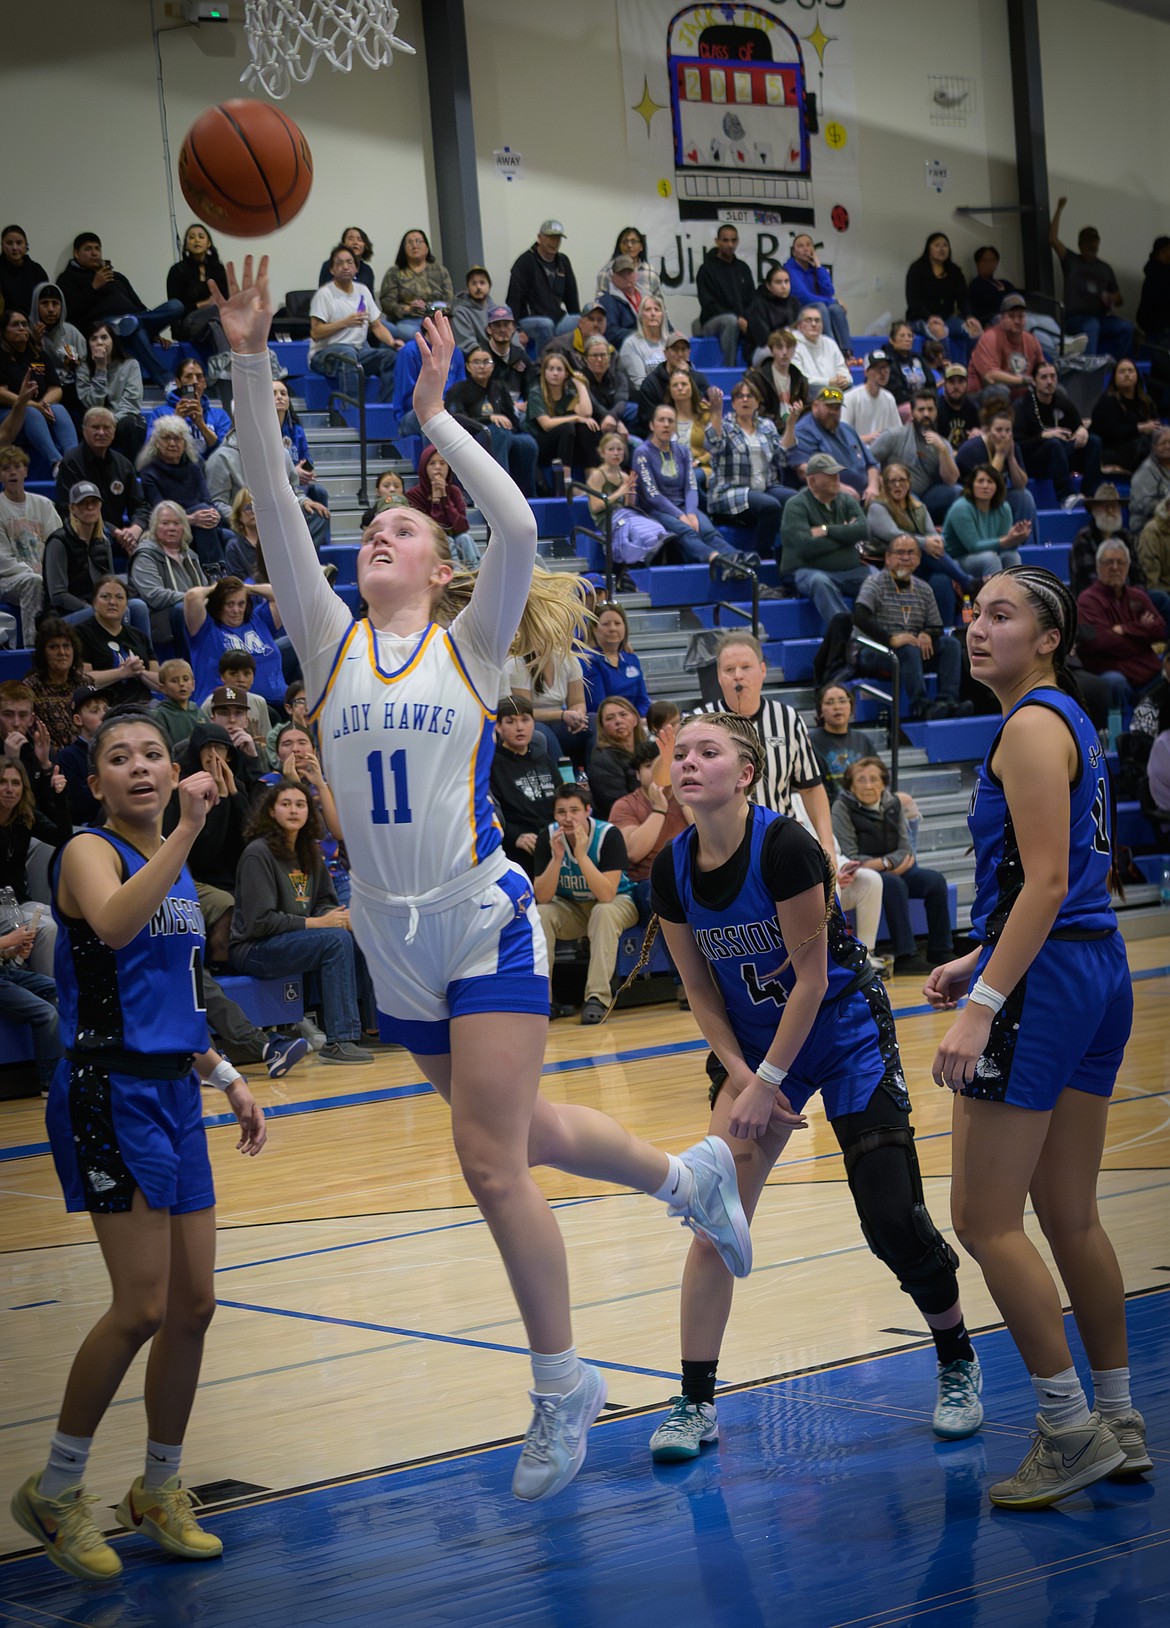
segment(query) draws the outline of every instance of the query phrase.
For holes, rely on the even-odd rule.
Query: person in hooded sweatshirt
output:
[[[208,812],[207,819],[189,854],[187,864],[196,885],[207,933],[207,961],[214,964],[227,961],[237,866],[246,844],[245,833],[261,768],[258,756],[244,754],[224,725],[214,722],[198,724],[173,753],[180,767],[180,780],[202,769],[214,777],[220,798]],[[164,837],[177,825],[181,810],[177,791],[163,816]]]
[[[496,748],[491,767],[490,794],[499,812],[504,832],[503,851],[531,877],[535,876],[533,858],[539,833],[547,831],[552,821],[553,798],[560,779],[555,766],[550,760],[543,735],[535,731],[534,708],[527,698],[510,695],[501,699],[497,707]]]
[[[418,483],[407,491],[407,499],[410,506],[429,516],[440,525],[449,536],[453,552],[465,566],[474,571],[480,561],[480,550],[468,527],[466,503],[460,486],[449,465],[432,444],[423,449],[419,460]]]
[[[62,387],[64,403],[72,415],[77,418],[78,399],[75,388],[77,366],[86,358],[86,340],[80,330],[66,319],[68,315],[61,289],[56,283],[46,280],[37,284],[33,290],[29,315],[34,340],[55,366]]]

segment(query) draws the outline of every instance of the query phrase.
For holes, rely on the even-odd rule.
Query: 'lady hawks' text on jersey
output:
[[[374,631],[367,620],[353,623],[336,653],[323,693],[310,714],[318,723],[325,775],[345,796],[345,840],[353,875],[367,885],[399,898],[417,898],[466,874],[501,846],[503,836],[488,794],[494,748],[495,698],[499,692],[501,670],[464,656],[449,631],[434,624],[407,638]]]
[[[1014,826],[1002,784],[990,767],[1007,722],[1023,706],[1041,705],[1058,714],[1076,740],[1079,767],[1070,787],[1070,824],[1067,892],[1051,929],[1052,933],[1101,933],[1117,926],[1109,889],[1111,862],[1109,785],[1097,732],[1074,697],[1054,687],[1043,687],[1029,692],[1014,706],[996,734],[978,771],[967,820],[976,855],[976,897],[972,912],[972,936],[987,944],[997,940],[1024,884],[1025,877]]]

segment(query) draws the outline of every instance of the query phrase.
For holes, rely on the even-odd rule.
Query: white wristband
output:
[[[968,999],[972,1002],[983,1005],[997,1015],[1006,1002],[1007,996],[990,987],[980,975],[970,992]]]
[[[233,1065],[228,1061],[221,1059],[206,1078],[205,1083],[221,1091],[225,1092],[238,1081],[242,1081],[242,1077]]]
[[[783,1085],[788,1075],[789,1070],[771,1065],[765,1060],[760,1063],[755,1071],[758,1077],[766,1083],[778,1089]]]

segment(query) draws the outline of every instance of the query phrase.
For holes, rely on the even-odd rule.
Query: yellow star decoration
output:
[[[653,99],[649,90],[648,81],[645,75],[641,100],[630,109],[642,116],[646,124],[648,137],[649,137],[651,121],[656,111],[665,110],[666,104],[659,104]]]
[[[816,51],[822,68],[824,64],[824,52],[827,45],[836,36],[828,36],[822,30],[818,16],[814,31],[805,37],[806,42],[811,44]]]

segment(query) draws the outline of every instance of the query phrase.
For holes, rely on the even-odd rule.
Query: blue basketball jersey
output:
[[[1070,832],[1068,890],[1051,931],[1100,932],[1117,927],[1108,887],[1111,864],[1109,787],[1104,755],[1095,729],[1074,697],[1052,686],[1031,691],[1014,706],[1003,724],[1024,705],[1045,706],[1063,718],[1077,745],[1078,769],[1070,788]],[[972,912],[972,935],[990,944],[998,938],[1024,883],[1024,873],[1012,819],[1002,785],[989,766],[1002,734],[1001,724],[978,771],[967,820],[976,855],[976,897]]]
[[[65,916],[58,907],[55,868],[52,911],[58,926],[55,961],[62,1046],[74,1052],[179,1056],[206,1051],[209,1040],[202,985],[205,927],[194,882],[185,866],[151,919],[127,945],[117,951],[104,943],[86,921]],[[147,862],[130,844],[103,828],[85,832],[109,842],[120,858],[127,880]]]
[[[761,853],[766,832],[773,822],[787,817],[757,805],[751,811],[750,854],[746,877],[737,897],[723,910],[713,910],[695,897],[693,867],[698,834],[693,826],[673,840],[671,852],[679,901],[697,945],[709,965],[724,1002],[731,1026],[746,1061],[755,1068],[773,1043],[787,997],[797,980],[791,966],[779,971],[790,952],[783,940],[774,900],[761,871]],[[835,908],[828,925],[828,985],[818,1019],[792,1067],[793,1074],[816,1076],[818,1055],[826,1046],[825,1024],[832,1028],[841,1012],[836,1003],[850,989],[856,989],[866,969],[866,951],[849,932],[839,910]]]

